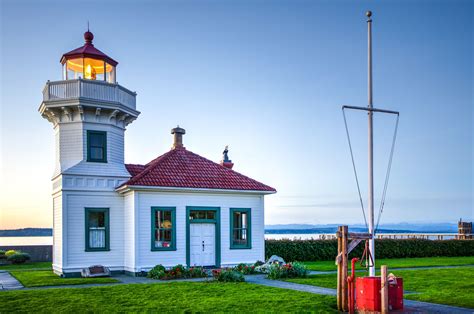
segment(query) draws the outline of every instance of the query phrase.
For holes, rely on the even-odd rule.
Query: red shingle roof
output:
[[[145,165],[127,164],[126,168],[132,176],[129,180],[122,185],[135,186],[146,186],[169,187],[218,189],[257,191],[276,192],[275,189],[198,155],[183,148],[175,148],[153,160]]]

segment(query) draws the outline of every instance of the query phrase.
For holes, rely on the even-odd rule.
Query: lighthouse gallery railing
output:
[[[52,82],[48,81],[43,91],[43,100],[48,101],[83,98],[93,100],[113,102],[118,102],[132,109],[136,109],[136,93],[129,90],[117,84],[113,84],[101,81],[88,80],[84,79],[77,79],[73,80],[65,80]]]

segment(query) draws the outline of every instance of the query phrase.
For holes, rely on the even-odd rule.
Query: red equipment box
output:
[[[356,306],[359,311],[381,311],[381,277],[356,277]],[[399,310],[403,309],[403,279],[398,277],[396,279],[396,284],[389,284],[389,310]]]

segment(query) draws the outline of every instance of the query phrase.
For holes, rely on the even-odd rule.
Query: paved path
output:
[[[15,278],[7,272],[5,271],[0,271],[0,290],[11,290],[20,289],[24,288],[22,284]]]

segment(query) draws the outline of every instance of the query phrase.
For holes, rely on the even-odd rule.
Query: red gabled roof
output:
[[[275,189],[198,155],[183,148],[175,148],[153,160],[145,165],[127,164],[126,167],[132,177],[121,186],[147,186],[168,187],[191,188],[217,189],[232,190],[257,191],[276,192]]]

